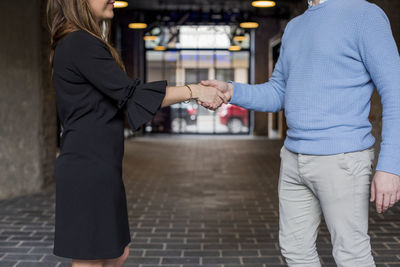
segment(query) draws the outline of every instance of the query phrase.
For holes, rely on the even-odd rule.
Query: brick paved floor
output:
[[[128,198],[128,202],[132,239],[130,256],[125,266],[140,267],[162,266],[167,267],[188,267],[205,266],[209,267],[260,266],[285,266],[278,250],[278,224],[277,181],[279,169],[279,155],[280,143],[261,139],[246,139],[232,140],[199,138],[159,138],[155,139],[144,138],[127,141],[124,165],[124,176]],[[44,266],[70,266],[70,260],[57,257],[52,255],[54,220],[54,185],[41,193],[0,201],[0,267],[7,266],[29,267]],[[378,215],[371,207],[370,230],[373,250],[378,266],[400,266],[400,206],[398,205],[383,215]],[[326,226],[322,224],[318,241],[318,247],[324,266],[335,266],[331,255],[331,247]]]

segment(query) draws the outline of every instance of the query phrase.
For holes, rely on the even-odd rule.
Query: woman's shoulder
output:
[[[61,39],[57,45],[57,48],[62,48],[70,50],[70,49],[75,50],[78,52],[93,49],[97,47],[98,48],[107,48],[103,41],[102,41],[88,32],[84,30],[79,30],[69,33]]]
[[[104,57],[104,55],[108,55],[108,47],[100,40],[91,34],[83,30],[80,30],[69,33],[60,40],[57,45],[55,49],[54,60],[54,70],[64,70],[66,66],[76,66],[81,64],[94,58],[100,57]]]

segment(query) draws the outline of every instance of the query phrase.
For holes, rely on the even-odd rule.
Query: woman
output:
[[[223,102],[224,96],[214,88],[197,85],[178,87],[167,87],[165,81],[143,84],[137,79],[131,80],[123,70],[123,65],[116,51],[106,40],[103,33],[108,31],[109,20],[113,17],[113,2],[106,0],[49,0],[47,8],[48,20],[51,33],[51,53],[50,58],[53,70],[53,78],[56,90],[57,107],[63,129],[60,154],[55,165],[56,193],[56,206],[54,255],[72,258],[72,266],[121,266],[129,254],[130,236],[124,185],[122,179],[122,162],[124,143],[124,113],[129,124],[135,130],[150,120],[158,109],[172,104],[192,99],[208,103],[215,109]]]

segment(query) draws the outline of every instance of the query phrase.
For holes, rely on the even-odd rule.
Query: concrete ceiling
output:
[[[145,22],[151,25],[166,25],[170,26],[177,25],[207,25],[211,24],[236,25],[241,21],[266,17],[273,17],[281,19],[289,19],[292,8],[297,8],[300,4],[306,6],[307,0],[275,0],[277,7],[269,8],[256,8],[251,5],[252,0],[124,0],[129,2],[128,8],[119,9],[117,13],[120,23],[124,25],[133,21],[140,21]]]
[[[233,10],[238,9],[241,11],[254,11],[258,8],[251,7],[251,0],[127,0],[129,4],[127,9],[140,10],[198,10],[200,9],[205,11],[212,10]],[[306,0],[274,0],[277,4],[277,8],[282,7],[287,7],[296,3],[301,2],[306,2]]]

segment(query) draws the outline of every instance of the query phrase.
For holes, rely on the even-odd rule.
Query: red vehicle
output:
[[[231,104],[227,104],[229,105],[222,105],[219,110],[219,116],[221,124],[226,125],[228,128],[229,132],[234,133],[239,133],[243,131],[243,127],[248,127],[248,110]]]

